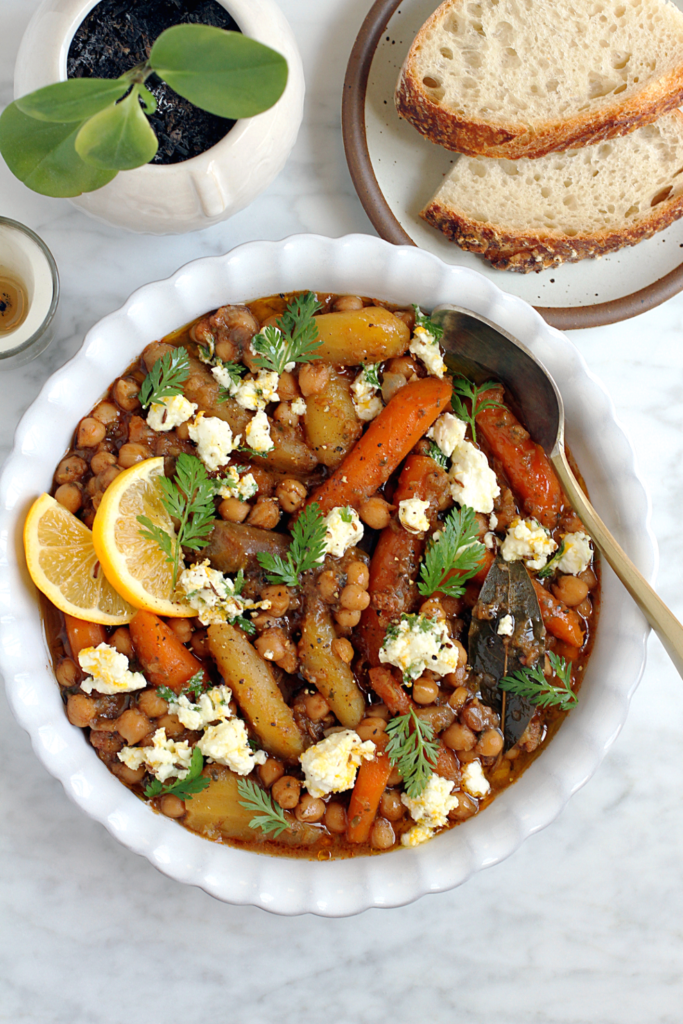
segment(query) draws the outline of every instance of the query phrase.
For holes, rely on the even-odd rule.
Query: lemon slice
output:
[[[80,520],[45,492],[36,500],[29,512],[24,529],[24,542],[28,570],[35,584],[60,611],[84,620],[105,625],[117,626],[129,622],[136,610],[118,594],[106,578],[93,545],[92,533]]]
[[[105,574],[112,586],[129,602],[136,607],[165,616],[192,617],[197,613],[188,606],[171,601],[172,585],[172,567],[157,543],[142,536],[138,515],[145,515],[153,524],[175,538],[175,532],[171,518],[163,507],[158,479],[164,475],[164,458],[158,457],[139,462],[118,475],[105,491],[93,523],[93,543]]]

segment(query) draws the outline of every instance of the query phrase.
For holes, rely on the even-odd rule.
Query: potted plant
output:
[[[133,230],[157,233],[179,233],[204,227],[225,219],[245,206],[279,174],[296,138],[303,107],[303,73],[291,31],[273,0],[216,0],[235,22],[237,31],[228,32],[202,24],[175,25],[151,41],[145,58],[115,78],[67,78],[67,59],[74,37],[92,9],[100,6],[96,0],[44,0],[29,26],[20,47],[15,74],[15,101],[0,118],[0,146],[12,170],[38,191],[67,197],[96,218]],[[147,118],[154,113],[155,101],[147,86],[153,73],[187,101],[196,116],[231,117],[226,135],[201,153],[173,163],[145,163],[156,155],[158,142]],[[208,0],[178,0],[178,6],[206,8]],[[154,5],[155,0],[131,1],[131,10]],[[47,149],[44,159],[35,159],[40,148]]]

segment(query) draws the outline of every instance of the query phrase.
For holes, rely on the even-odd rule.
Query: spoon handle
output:
[[[550,459],[571,504],[599,550],[633,598],[660,639],[679,674],[683,677],[683,626],[655,592],[611,534],[586,497],[568,463],[565,452],[551,454]]]

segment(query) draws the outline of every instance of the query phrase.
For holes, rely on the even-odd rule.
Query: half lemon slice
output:
[[[35,584],[58,609],[74,617],[103,625],[116,626],[128,623],[136,611],[116,590],[107,579],[94,548],[92,533],[80,520],[45,492],[35,501],[28,514],[24,529],[24,543],[28,570]]]
[[[158,457],[139,462],[118,475],[105,491],[93,523],[93,542],[104,572],[112,586],[133,606],[161,615],[177,617],[192,617],[197,613],[187,606],[172,601],[172,566],[157,543],[143,536],[137,517],[143,514],[156,526],[175,539],[175,532],[172,521],[161,501],[161,490],[157,482],[164,474],[164,458]]]

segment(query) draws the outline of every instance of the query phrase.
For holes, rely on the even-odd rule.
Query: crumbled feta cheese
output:
[[[255,752],[249,747],[247,729],[241,719],[233,718],[210,726],[205,730],[197,745],[203,756],[212,762],[225,765],[239,775],[248,775],[256,765],[263,764],[267,758],[266,752],[262,750]]]
[[[475,797],[483,797],[487,795],[491,788],[489,783],[484,774],[481,763],[476,759],[465,764],[462,770],[461,783],[463,790]]]
[[[434,830],[422,824],[417,824],[401,835],[401,845],[411,848],[431,839],[434,834]]]
[[[489,517],[489,530],[494,532],[497,528],[498,524],[498,518],[495,513],[491,513]]]
[[[363,537],[364,529],[357,512],[352,508],[347,506],[343,507],[336,506],[324,519],[327,530],[325,545],[325,551],[335,557],[341,557],[352,546],[358,543]]]
[[[242,596],[235,591],[235,585],[232,579],[211,568],[208,559],[202,563],[196,563],[181,573],[178,580],[178,586],[186,604],[196,611],[201,623],[207,625],[232,621],[243,614],[245,610],[261,607],[264,602],[255,602]]]
[[[202,730],[214,722],[231,718],[232,714],[229,703],[232,698],[232,691],[227,687],[223,685],[211,689],[199,696],[197,704],[193,704],[184,694],[169,703],[169,713],[177,715],[181,723],[188,729],[197,731]]]
[[[259,410],[255,414],[246,427],[246,439],[247,443],[254,451],[263,452],[271,451],[274,447],[270,431],[270,422],[266,414],[263,410]]]
[[[247,377],[239,384],[233,393],[236,401],[243,409],[253,411],[265,409],[268,403],[280,401],[277,391],[279,380],[279,376],[275,371],[259,370],[256,377]]]
[[[379,652],[380,662],[394,665],[402,671],[405,684],[409,685],[427,669],[439,676],[448,674],[457,670],[459,659],[459,650],[450,638],[446,622],[442,620],[433,620],[422,614],[402,614],[400,622],[387,630],[383,644]]]
[[[564,548],[561,555],[556,564],[558,570],[566,574],[577,575],[584,571],[592,561],[593,553],[590,537],[581,531],[564,535],[562,539],[564,543]]]
[[[424,327],[416,326],[408,350],[419,358],[427,368],[430,374],[442,379],[446,371],[446,366],[442,356],[439,344],[432,334],[427,331]]]
[[[231,396],[233,397],[241,382],[236,381],[227,368],[220,362],[211,368],[211,373],[221,386],[226,389]]]
[[[429,501],[419,499],[419,498],[403,499],[399,503],[398,517],[400,522],[408,532],[415,534],[424,532],[428,530],[430,525],[426,512],[430,505]]]
[[[534,519],[522,520],[518,517],[512,523],[500,548],[500,552],[506,562],[524,559],[529,568],[539,570],[545,566],[548,558],[557,547],[549,532],[545,529]]]
[[[505,614],[500,620],[498,624],[497,633],[500,636],[512,636],[514,631],[514,620],[511,614]]]
[[[477,512],[487,514],[492,512],[495,498],[499,495],[500,489],[494,472],[490,467],[485,454],[468,441],[462,441],[455,449],[452,456],[452,465],[449,473],[452,497],[461,505],[467,505]]]
[[[457,807],[459,803],[458,795],[452,795],[453,782],[433,773],[429,778],[426,786],[419,796],[412,798],[405,793],[401,794],[400,800],[407,808],[411,816],[416,823],[431,829],[439,828],[447,823],[449,811]]]
[[[129,662],[126,656],[104,642],[95,647],[84,648],[79,652],[78,659],[81,668],[90,675],[80,683],[81,689],[90,694],[93,689],[102,694],[115,694],[135,691],[146,687],[147,681],[142,673],[133,673],[129,671]]]
[[[290,409],[292,413],[297,416],[302,416],[306,414],[307,406],[305,399],[302,397],[298,397],[290,403]]]
[[[217,490],[217,494],[224,498],[229,498],[234,497],[241,501],[245,501],[254,496],[258,490],[258,484],[252,474],[246,474],[241,477],[236,467],[230,466],[225,476],[221,477],[217,484],[220,484]]]
[[[489,531],[485,533],[483,541],[486,548],[492,550],[496,548],[497,539],[494,533]]]
[[[291,373],[294,369],[296,365],[296,361],[292,360],[284,364],[284,368],[283,368],[285,372],[289,372]]]
[[[363,369],[355,379],[351,386],[352,399],[357,416],[361,421],[369,421],[375,418],[382,410],[384,406],[381,398],[377,393],[379,387],[367,378],[367,370]]]
[[[435,422],[427,433],[427,437],[432,438],[445,456],[451,457],[457,446],[464,441],[467,427],[466,423],[451,413],[442,414]]]
[[[187,741],[177,743],[166,736],[164,728],[158,728],[154,734],[151,747],[124,747],[118,754],[119,759],[132,770],[136,770],[144,765],[162,783],[172,776],[182,779],[186,777],[190,766],[192,751]]]
[[[356,732],[351,729],[334,733],[306,750],[299,759],[305,775],[305,785],[311,796],[318,798],[333,793],[345,791],[353,787],[357,770],[362,760],[373,759],[376,751],[375,744],[371,741],[362,741]]]
[[[233,439],[232,431],[228,423],[216,417],[207,417],[201,410],[188,427],[190,438],[197,444],[199,457],[209,471],[214,471],[226,464],[233,449],[239,445],[240,435]]]
[[[147,425],[157,432],[167,432],[180,425],[190,419],[198,408],[196,404],[191,402],[181,395],[165,398],[157,403],[153,403],[150,407],[147,418]]]

